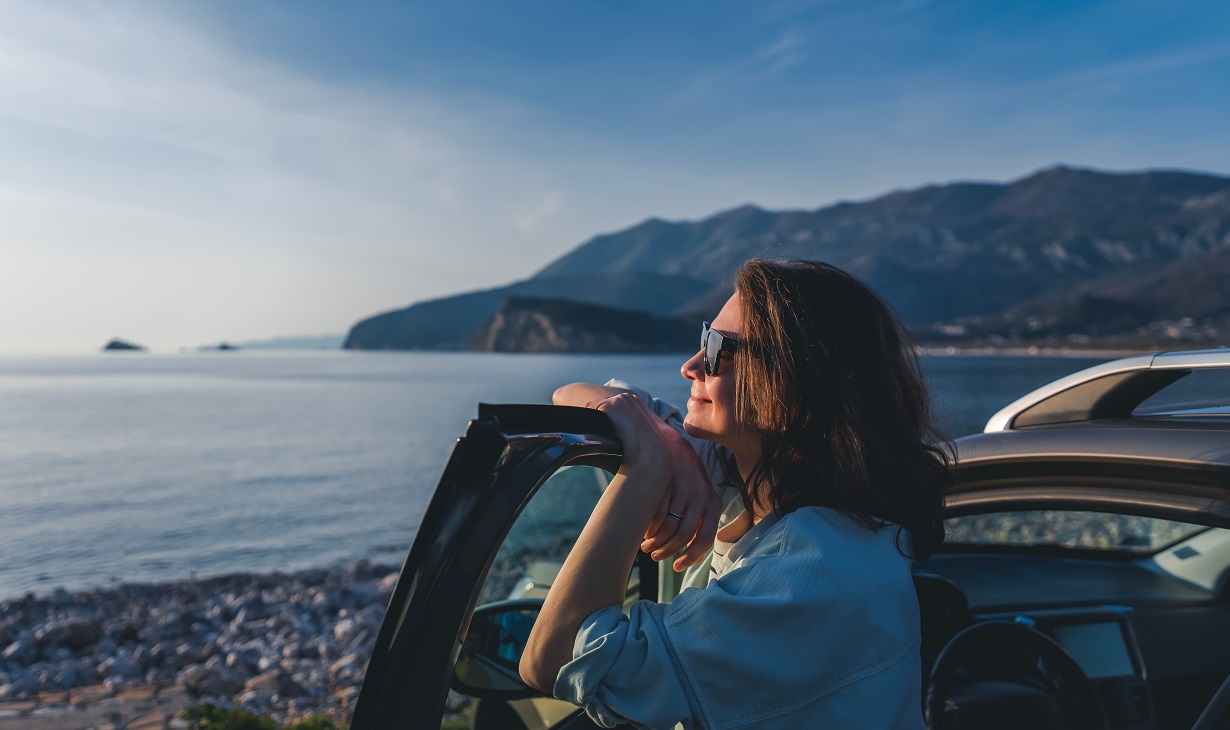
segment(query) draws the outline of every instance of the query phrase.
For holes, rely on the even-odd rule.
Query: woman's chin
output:
[[[715,440],[715,434],[685,417],[683,424],[684,431],[689,435],[693,437],[712,441]]]

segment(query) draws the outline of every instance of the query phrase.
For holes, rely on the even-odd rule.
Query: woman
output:
[[[949,457],[932,445],[929,402],[916,358],[892,310],[862,282],[834,267],[820,262],[751,260],[738,271],[734,293],[702,336],[702,349],[680,368],[692,385],[684,428],[689,435],[717,443],[732,455],[743,512],[714,535],[720,507],[696,454],[634,395],[583,386],[576,396],[607,396],[591,404],[609,414],[624,445],[624,460],[550,589],[519,666],[526,682],[581,705],[603,727],[629,721],[638,727],[757,728],[922,728],[918,609],[910,572],[911,559],[926,556],[943,537],[941,502]],[[619,608],[637,547],[660,560],[684,549],[674,563],[676,571],[700,561],[713,543],[710,579],[704,590],[684,590],[671,604],[637,602],[626,617]]]

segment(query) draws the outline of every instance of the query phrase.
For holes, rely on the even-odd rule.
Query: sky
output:
[[[522,280],[594,235],[625,228],[647,218],[696,219],[749,202],[771,209],[811,208],[935,182],[1015,179],[1056,163],[1110,170],[1178,168],[1230,175],[1230,2],[1198,1],[772,0],[749,2],[607,0],[399,2],[264,0],[258,3],[0,0],[0,353],[90,352],[117,335],[160,350],[286,335],[341,333],[366,316],[430,298]]]

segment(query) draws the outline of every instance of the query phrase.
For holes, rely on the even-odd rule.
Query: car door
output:
[[[621,446],[606,415],[591,409],[533,405],[480,405],[478,418],[471,422],[450,457],[403,567],[371,658],[353,718],[351,728],[436,728],[474,725],[474,700],[449,692],[476,606],[516,599],[531,606],[522,633],[532,624],[534,602],[540,599],[620,462]],[[544,727],[589,726],[583,714],[571,707],[523,707],[518,720],[505,706],[499,709],[511,727],[538,725]],[[642,557],[629,578],[628,600],[658,599],[658,564]],[[487,709],[533,695],[515,676],[515,662],[494,657],[510,688],[499,700],[483,699]],[[504,624],[522,622],[515,612],[501,614]],[[559,717],[575,716],[558,726]]]

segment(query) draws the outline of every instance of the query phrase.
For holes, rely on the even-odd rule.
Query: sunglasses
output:
[[[720,360],[723,353],[728,353],[733,356],[738,347],[738,340],[724,335],[710,327],[710,322],[702,322],[701,341],[701,350],[703,354],[704,369],[707,376],[712,376],[717,374]]]

